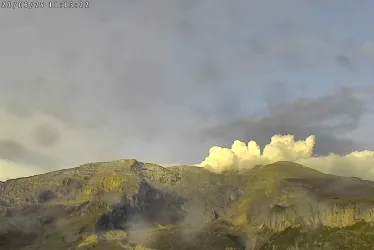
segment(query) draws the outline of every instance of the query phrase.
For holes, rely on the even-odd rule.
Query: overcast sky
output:
[[[230,146],[235,139],[244,141],[255,140],[261,145],[267,144],[273,134],[295,134],[297,139],[304,139],[311,134],[316,136],[315,154],[322,155],[330,153],[344,154],[353,150],[374,149],[373,103],[374,99],[374,0],[206,0],[202,1],[192,0],[112,0],[100,1],[90,0],[88,9],[9,9],[0,9],[0,159],[33,166],[42,172],[87,162],[124,158],[134,158],[161,163],[197,163],[204,159],[212,145]]]

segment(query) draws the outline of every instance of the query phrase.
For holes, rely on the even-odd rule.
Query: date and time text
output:
[[[39,9],[44,8],[63,9],[86,9],[90,7],[90,2],[88,1],[79,1],[75,0],[77,1],[2,1],[1,4],[1,9]]]

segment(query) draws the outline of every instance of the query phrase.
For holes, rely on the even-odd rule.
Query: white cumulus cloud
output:
[[[312,155],[315,144],[315,136],[308,136],[305,140],[295,141],[294,135],[274,135],[271,139],[270,143],[266,145],[262,151],[259,146],[255,141],[251,141],[247,144],[238,140],[235,141],[230,148],[224,148],[216,146],[212,147],[209,151],[209,155],[197,166],[206,167],[212,171],[220,173],[225,170],[236,169],[242,170],[247,169],[259,164],[269,164],[278,161],[293,161],[325,173],[343,176],[351,176],[374,181],[374,151],[358,151],[345,155],[330,154],[326,156],[317,157]]]

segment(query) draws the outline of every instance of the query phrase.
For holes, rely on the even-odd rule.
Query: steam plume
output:
[[[313,151],[315,144],[315,136],[310,136],[303,141],[295,141],[294,135],[274,135],[269,144],[265,146],[262,152],[258,144],[254,141],[250,141],[247,145],[243,142],[237,140],[232,144],[231,148],[224,148],[216,146],[212,147],[209,151],[209,155],[205,159],[199,166],[208,168],[212,171],[220,173],[223,171],[233,169],[240,169],[238,170],[248,169],[258,164],[267,164],[282,160],[296,162],[324,173],[342,176],[352,176],[374,181],[374,151],[356,151],[346,155],[329,154],[328,156],[323,156],[319,157],[313,156]]]

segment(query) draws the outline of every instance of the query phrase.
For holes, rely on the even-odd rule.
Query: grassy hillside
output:
[[[222,174],[215,174],[205,169],[191,166],[173,166],[166,168],[153,164],[129,160],[86,164],[76,168],[62,170],[36,176],[7,181],[0,184],[0,249],[46,249],[176,249],[180,250],[199,249],[374,249],[373,235],[374,207],[374,183],[354,178],[346,178],[323,174],[319,172],[291,162],[279,162],[269,165],[256,167],[245,172],[226,172]]]

